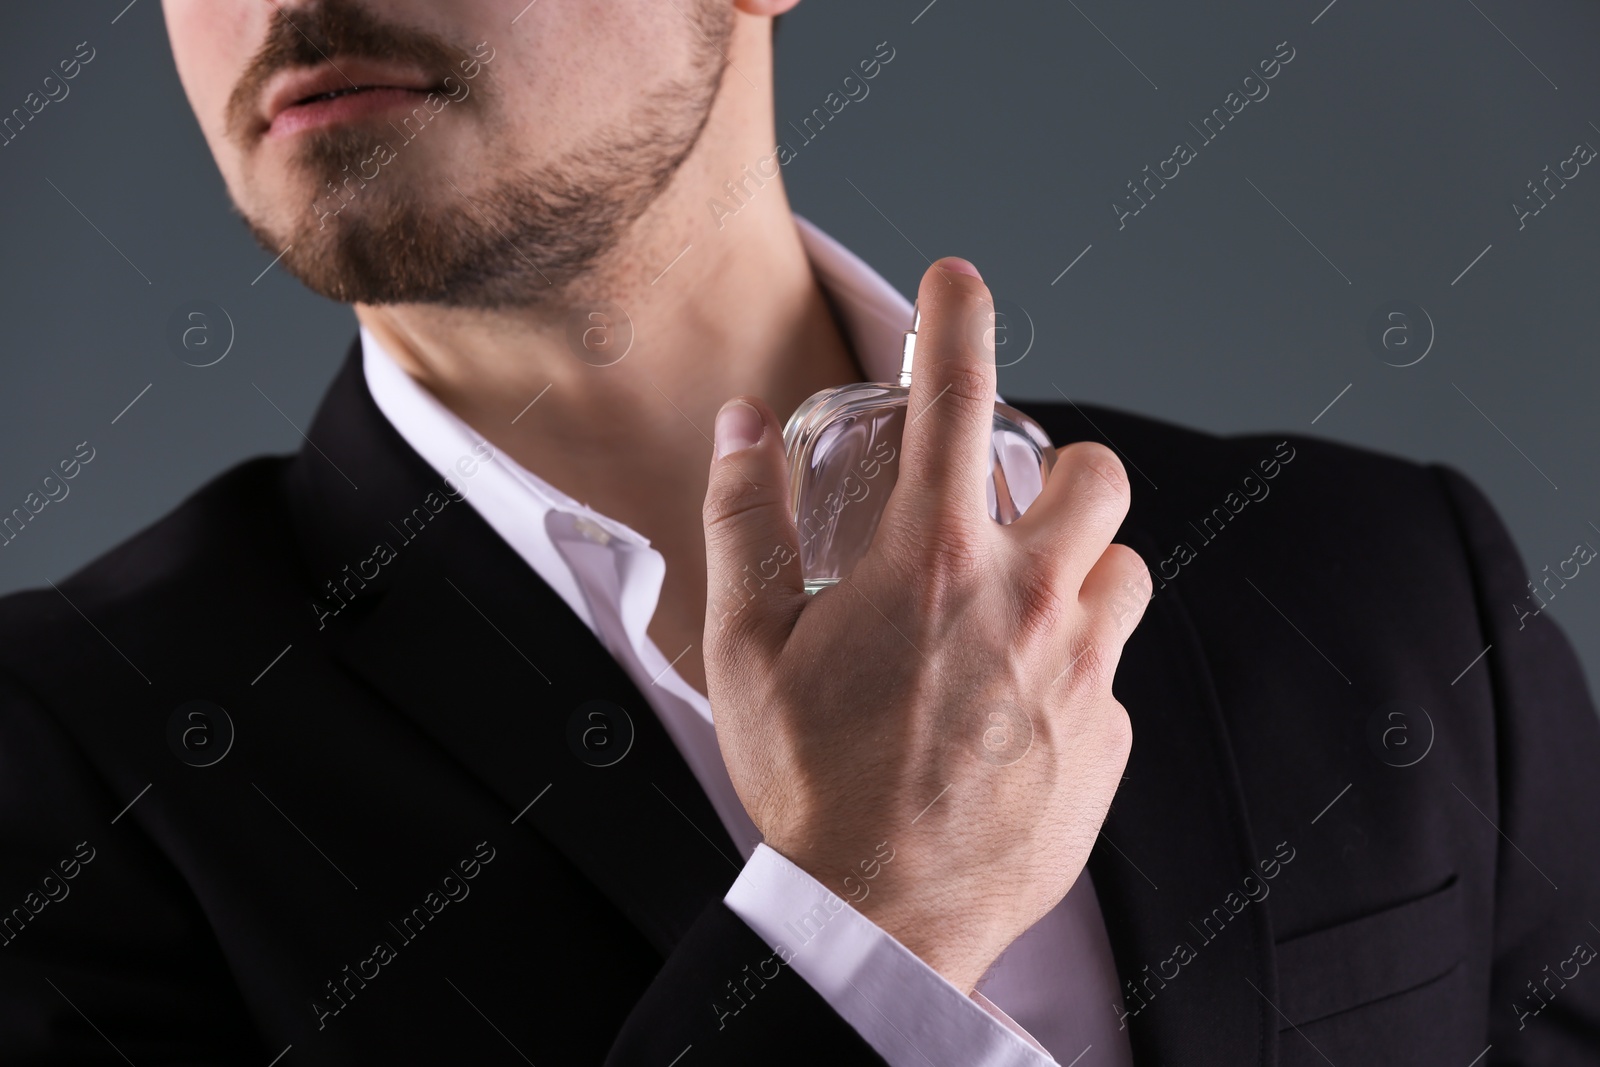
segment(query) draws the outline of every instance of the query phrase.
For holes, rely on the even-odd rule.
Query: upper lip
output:
[[[357,59],[341,58],[310,67],[304,67],[281,72],[270,79],[263,93],[263,117],[267,127],[285,110],[312,97],[339,90],[393,88],[425,92],[438,88],[435,82],[416,69]]]

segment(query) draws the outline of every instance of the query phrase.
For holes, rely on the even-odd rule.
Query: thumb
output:
[[[789,506],[788,468],[776,415],[762,400],[740,396],[727,402],[717,414],[714,430],[715,444],[703,514],[707,556],[708,590],[704,646],[711,656],[733,644],[756,640],[774,653],[787,636],[805,600],[795,529]]]

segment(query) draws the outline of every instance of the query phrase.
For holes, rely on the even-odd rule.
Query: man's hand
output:
[[[975,269],[960,259],[935,264],[922,279],[916,365],[899,476],[870,549],[849,577],[812,598],[802,591],[780,424],[765,403],[744,397],[721,410],[704,514],[710,588],[704,644],[708,689],[722,753],[741,800],[768,844],[842,896],[967,993],[1004,949],[1065,896],[1087,859],[1128,757],[1132,728],[1110,685],[1125,640],[1152,590],[1146,566],[1133,550],[1109,542],[1129,508],[1129,480],[1113,451],[1087,441],[1064,448],[1042,494],[1018,522],[1003,527],[990,519],[985,501],[995,384],[993,347],[965,327],[993,303]],[[727,588],[779,571],[737,612],[725,612]]]

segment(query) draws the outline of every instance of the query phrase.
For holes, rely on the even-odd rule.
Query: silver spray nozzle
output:
[[[914,303],[912,321],[910,329],[904,333],[903,338],[902,361],[897,384],[903,387],[909,387],[911,379],[917,333],[920,326],[920,311],[918,305]]]

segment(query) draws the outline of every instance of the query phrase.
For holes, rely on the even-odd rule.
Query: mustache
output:
[[[456,75],[457,64],[470,59],[472,54],[429,32],[382,20],[355,0],[322,0],[291,15],[279,5],[263,42],[242,73],[228,100],[226,114],[228,133],[238,140],[247,139],[260,120],[257,107],[268,80],[282,71],[334,62],[333,56],[406,61],[425,71],[438,72],[441,81]]]

